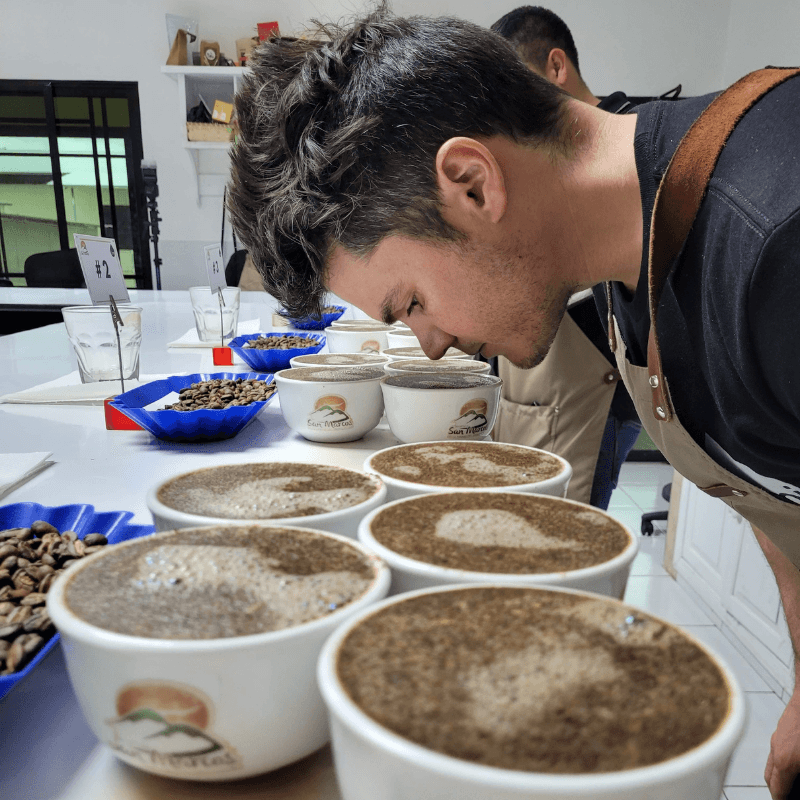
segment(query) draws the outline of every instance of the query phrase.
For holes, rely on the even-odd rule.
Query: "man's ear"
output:
[[[488,148],[476,140],[465,137],[456,137],[446,141],[438,150],[436,161],[437,180],[441,197],[451,223],[460,230],[468,228],[470,222],[481,222],[498,223],[504,215],[507,205],[507,197],[503,173],[497,161]]]
[[[569,61],[564,51],[559,48],[554,48],[549,52],[545,68],[545,77],[552,83],[563,88],[568,78]]]

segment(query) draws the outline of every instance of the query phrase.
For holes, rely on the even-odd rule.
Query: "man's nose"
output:
[[[452,346],[456,346],[457,338],[436,328],[431,328],[419,333],[415,332],[423,350],[430,359],[437,360],[443,357],[447,350]]]

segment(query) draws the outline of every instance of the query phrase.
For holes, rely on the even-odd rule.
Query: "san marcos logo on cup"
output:
[[[380,350],[380,343],[376,340],[368,340],[363,342],[360,348],[360,352],[365,352],[372,353],[370,352],[378,353]]]
[[[334,395],[327,395],[317,399],[314,406],[314,410],[307,419],[308,427],[322,429],[332,429],[350,427],[354,425],[353,419],[346,413],[346,400],[340,396]]]
[[[488,422],[487,418],[488,406],[487,402],[481,398],[476,398],[469,401],[463,405],[460,411],[460,415],[457,419],[452,420],[448,431],[448,435],[458,436],[473,435],[485,433],[488,427]]]
[[[112,732],[108,745],[113,749],[143,763],[197,774],[229,770],[241,766],[241,760],[233,748],[210,731],[213,713],[211,701],[195,688],[179,684],[156,681],[143,681],[126,685],[117,693],[116,702],[117,717],[106,721]]]

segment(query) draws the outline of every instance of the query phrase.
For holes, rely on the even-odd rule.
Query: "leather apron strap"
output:
[[[661,295],[674,259],[678,256],[694,222],[720,154],[735,126],[746,112],[762,97],[772,89],[800,73],[800,69],[769,67],[747,75],[717,97],[687,131],[674,154],[659,187],[652,214],[649,247],[649,292],[650,328],[647,351],[647,358],[654,416],[659,421],[670,422],[676,417],[663,371],[660,347],[657,336],[657,314]]]

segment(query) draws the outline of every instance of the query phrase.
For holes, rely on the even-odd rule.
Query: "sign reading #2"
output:
[[[79,234],[74,234],[74,240],[83,274],[92,304],[109,304],[111,296],[115,301],[129,303],[130,299],[120,264],[117,245],[113,239]]]

